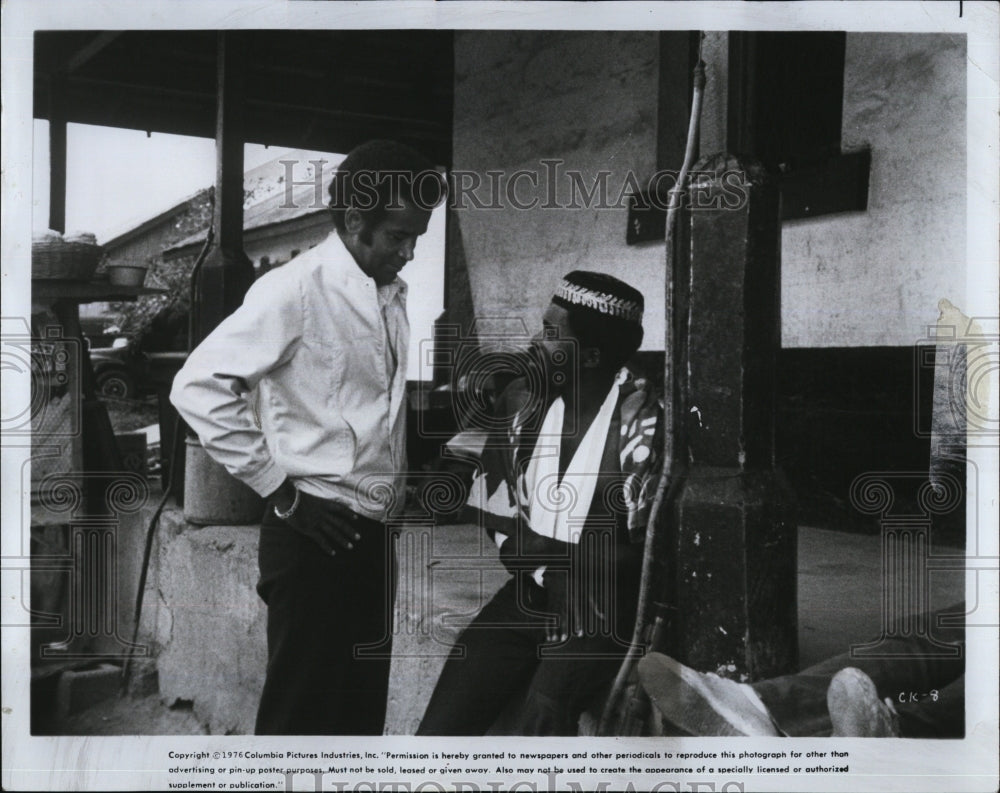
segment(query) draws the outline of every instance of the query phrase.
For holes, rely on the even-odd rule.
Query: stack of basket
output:
[[[102,249],[96,242],[96,237],[89,233],[78,233],[64,236],[54,231],[50,230],[32,237],[32,277],[36,279],[56,279],[80,281],[87,281],[92,278],[99,262]]]

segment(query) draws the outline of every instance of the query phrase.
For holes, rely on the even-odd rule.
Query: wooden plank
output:
[[[782,197],[781,221],[809,218],[844,212],[863,212],[867,210],[871,156],[869,148],[859,151],[837,155],[818,163],[776,176]],[[666,214],[662,201],[656,202],[645,192],[638,196],[630,197],[626,243],[632,245],[663,240]]]
[[[801,168],[781,176],[780,183],[782,198],[781,220],[788,220],[813,217],[848,211],[866,211],[867,207],[871,156],[870,149],[842,154],[809,167]]]
[[[60,279],[32,279],[32,300],[66,300],[78,303],[121,301],[135,300],[139,296],[164,294],[168,291],[160,288],[113,286],[106,281],[72,281]]]

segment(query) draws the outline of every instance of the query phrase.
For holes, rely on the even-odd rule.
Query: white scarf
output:
[[[561,440],[565,406],[561,397],[557,398],[548,409],[524,477],[524,489],[531,530],[541,535],[568,543],[577,543],[591,506],[609,430],[619,395],[620,387],[627,377],[624,370],[618,374],[609,393],[564,472],[562,480],[558,478]],[[556,446],[551,445],[551,439],[556,439]]]

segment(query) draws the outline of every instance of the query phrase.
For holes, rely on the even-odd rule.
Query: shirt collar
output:
[[[345,246],[337,231],[333,230],[330,234],[331,254],[329,261],[335,270],[347,279],[373,283],[374,279],[367,275],[358,265],[350,251]],[[408,288],[407,283],[398,276],[390,284],[376,288],[390,301],[398,294],[401,298],[405,298]]]

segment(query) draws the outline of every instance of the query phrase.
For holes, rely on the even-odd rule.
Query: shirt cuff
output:
[[[274,492],[283,483],[286,478],[286,474],[277,466],[273,460],[268,460],[264,467],[251,475],[243,477],[243,481],[260,495],[265,498]]]

